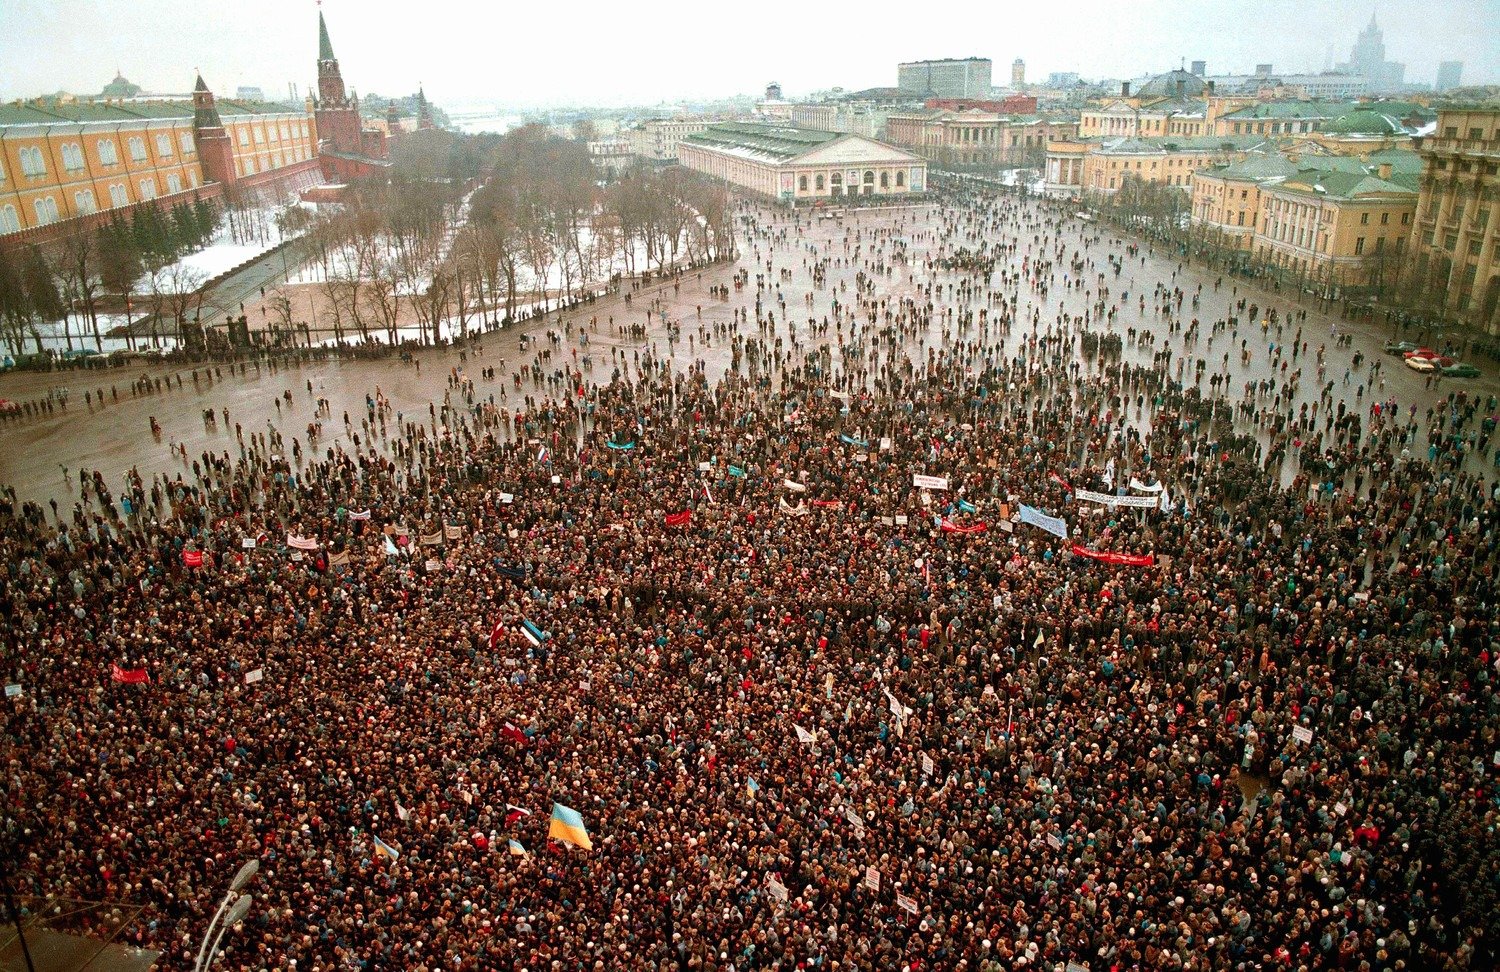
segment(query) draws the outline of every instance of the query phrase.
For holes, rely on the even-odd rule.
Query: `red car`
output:
[[[0,413],[9,413],[18,412],[22,409],[20,404],[11,400],[0,398]]]
[[[1418,358],[1436,358],[1439,356],[1437,352],[1429,348],[1419,348],[1412,351],[1407,352],[1402,356],[1407,359]]]

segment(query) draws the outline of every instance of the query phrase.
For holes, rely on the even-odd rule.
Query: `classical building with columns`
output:
[[[703,132],[683,138],[678,147],[678,157],[683,166],[726,181],[749,192],[786,202],[824,200],[852,196],[902,196],[926,191],[927,163],[920,156],[864,136],[762,124],[733,122],[711,125]]]

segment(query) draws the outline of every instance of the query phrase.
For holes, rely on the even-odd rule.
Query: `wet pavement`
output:
[[[603,384],[610,379],[615,354],[632,363],[649,349],[682,371],[700,361],[712,382],[732,365],[729,337],[715,337],[707,348],[702,338],[740,309],[751,317],[738,333],[754,338],[756,275],[774,264],[764,305],[776,314],[778,336],[786,338],[785,316],[803,322],[795,331],[805,348],[834,342],[834,334],[810,339],[807,318],[828,316],[835,292],[846,306],[855,301],[855,278],[871,251],[870,230],[901,228],[910,262],[876,278],[874,295],[892,300],[915,296],[920,282],[944,286],[963,280],[961,272],[927,272],[919,262],[940,245],[935,238],[914,238],[939,226],[935,206],[917,206],[793,224],[786,213],[762,212],[760,228],[788,229],[789,239],[769,249],[765,239],[747,239],[740,226],[740,259],[644,288],[628,308],[622,295],[487,335],[470,347],[420,350],[413,360],[329,360],[297,365],[240,364],[197,369],[156,363],[106,370],[0,375],[0,397],[29,402],[67,391],[68,404],[40,417],[11,418],[0,425],[0,481],[15,487],[18,497],[72,508],[79,468],[99,469],[113,488],[133,466],[149,481],[156,472],[192,479],[191,467],[169,447],[184,445],[189,462],[206,450],[239,456],[235,426],[247,436],[274,426],[287,439],[305,439],[318,397],[332,405],[318,449],[353,446],[342,417],[347,411],[357,435],[367,396],[379,389],[407,419],[442,401],[455,368],[474,381],[476,398],[516,411],[524,394],[543,395],[529,380],[519,393],[510,379],[517,366],[531,363],[539,347],[552,349],[543,372],[593,359],[584,380]],[[1500,393],[1492,368],[1479,379],[1443,379],[1434,386],[1380,349],[1392,333],[1380,324],[1355,324],[1244,281],[1219,274],[1143,247],[1140,256],[1124,258],[1120,275],[1105,274],[1113,295],[1131,294],[1112,326],[1096,320],[1089,329],[1153,336],[1154,343],[1125,343],[1124,360],[1145,365],[1162,346],[1172,347],[1173,358],[1208,359],[1201,388],[1208,392],[1208,374],[1227,372],[1231,400],[1240,399],[1245,382],[1274,377],[1267,349],[1278,333],[1243,324],[1232,343],[1227,333],[1207,345],[1213,321],[1228,316],[1241,296],[1267,310],[1307,309],[1301,333],[1309,352],[1291,366],[1305,371],[1296,402],[1316,402],[1320,393],[1315,351],[1325,346],[1327,379],[1335,383],[1333,395],[1364,411],[1373,397],[1417,408],[1419,417],[1454,390],[1484,397]],[[1081,291],[1064,287],[1064,262],[1045,297],[1022,285],[1018,318],[1001,350],[1012,357],[1030,331],[1031,310],[1039,310],[1043,330],[1062,312],[1080,315],[1091,301]],[[1158,283],[1203,293],[1196,311],[1184,300],[1181,318],[1203,322],[1196,346],[1184,350],[1183,338],[1153,312],[1151,292]],[[947,341],[982,339],[979,330],[935,325],[906,349],[915,359]],[[809,245],[848,264],[830,268],[826,286],[813,287]],[[1070,219],[1063,235],[1070,255],[1100,228]],[[726,286],[742,268],[749,276],[749,285],[724,299],[710,295],[710,286]],[[645,312],[653,297],[680,327],[681,341],[669,343],[661,314]],[[1123,255],[1124,244],[1109,244],[1107,234],[1085,254],[1103,269],[1105,253]],[[1017,270],[1028,251],[1049,256],[1054,247],[1022,238],[1010,267]],[[132,392],[132,381],[170,379],[171,391]],[[1355,393],[1377,359],[1383,371],[1359,401]],[[612,325],[646,324],[645,339],[617,335]],[[1335,347],[1332,327],[1353,335],[1352,347]],[[1344,376],[1357,352],[1366,360],[1345,386]],[[569,337],[552,346],[545,334],[570,329]],[[1239,340],[1247,340],[1252,360],[1240,361]],[[105,404],[85,404],[84,393],[103,394]],[[523,353],[519,347],[523,334],[539,342]],[[1473,456],[1471,468],[1489,467],[1489,457]],[[495,380],[480,379],[485,367],[500,369]],[[159,440],[149,432],[153,416],[162,427]],[[209,407],[218,415],[212,426],[202,418]],[[1146,296],[1145,313],[1138,311],[1137,294]],[[1288,325],[1283,339],[1289,343],[1297,325]],[[1091,286],[1097,282],[1092,269],[1083,275]],[[933,297],[940,309],[954,302]],[[778,290],[787,312],[775,303]]]

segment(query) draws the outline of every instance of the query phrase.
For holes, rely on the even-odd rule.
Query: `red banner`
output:
[[[204,561],[204,556],[201,551],[191,550],[183,550],[182,559],[185,566],[192,568],[197,568],[202,566]]]
[[[687,524],[690,520],[691,514],[691,510],[685,510],[681,512],[666,515],[665,522],[667,526],[682,526]]]
[[[981,522],[966,526],[960,526],[949,519],[945,517],[940,519],[939,525],[941,530],[945,532],[954,532],[962,534],[974,534],[984,532],[987,528],[987,524]]]
[[[834,500],[810,500],[812,506],[827,508],[838,508],[843,506],[842,501]]]
[[[1156,565],[1154,555],[1133,555],[1110,552],[1095,551],[1078,545],[1072,545],[1072,551],[1075,555],[1115,565],[1139,567],[1148,567]]]
[[[123,669],[117,664],[111,664],[111,673],[114,681],[129,684],[135,684],[150,683],[150,678],[145,668],[129,669]]]

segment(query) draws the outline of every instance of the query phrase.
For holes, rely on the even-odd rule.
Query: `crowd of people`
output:
[[[291,426],[239,434],[196,456],[174,445],[175,474],[128,473],[122,485],[79,470],[73,509],[0,502],[6,725],[4,846],[18,892],[147,905],[120,940],[162,951],[161,968],[186,969],[235,869],[259,859],[252,911],[227,937],[219,967],[249,970],[1077,970],[1446,970],[1496,967],[1500,744],[1495,599],[1497,500],[1482,423],[1497,403],[1445,388],[1399,402],[1370,364],[1334,367],[1296,306],[1250,309],[1242,295],[1173,270],[1142,283],[1148,253],[1045,202],[964,190],[924,206],[809,224],[793,212],[745,207],[733,292],[709,272],[706,307],[635,333],[645,309],[593,308],[526,363],[446,355],[447,391],[420,414],[401,414],[377,388],[343,420],[311,381],[277,399]],[[548,836],[554,804],[578,813],[592,848]]]

